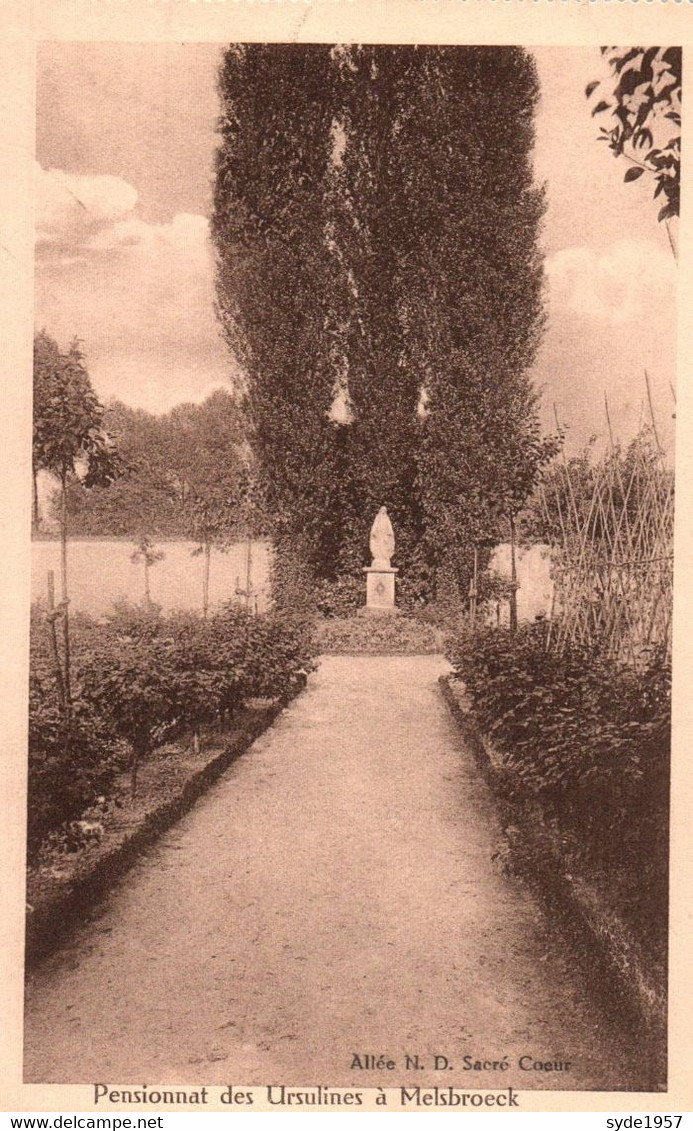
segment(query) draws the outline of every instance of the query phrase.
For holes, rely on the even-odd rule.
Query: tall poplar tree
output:
[[[417,146],[426,146],[425,135],[415,139],[413,155],[407,141],[409,120],[427,80],[426,69],[430,53],[407,47],[353,47],[334,52],[340,107],[341,150],[335,180],[334,210],[336,242],[344,269],[348,272],[350,303],[345,335],[346,385],[352,417],[349,439],[350,467],[359,502],[342,549],[343,564],[352,570],[363,562],[370,526],[380,505],[386,505],[395,527],[397,563],[406,579],[422,537],[421,509],[416,487],[417,454],[421,436],[421,420],[417,410],[422,385],[415,344],[424,329],[411,256],[420,236],[415,231],[418,186],[413,183],[421,169]]]
[[[218,159],[214,230],[219,256],[219,304],[228,339],[248,375],[256,442],[267,476],[279,534],[300,539],[316,574],[353,573],[366,562],[368,529],[379,506],[385,504],[393,517],[402,579],[423,582],[442,571],[464,588],[475,545],[497,534],[498,499],[507,496],[505,453],[536,442],[536,411],[529,375],[542,323],[542,270],[538,244],[543,194],[534,187],[531,160],[538,86],[533,61],[521,48],[347,46],[338,48],[258,46],[229,50],[222,72],[222,142]],[[338,387],[349,410],[344,424],[329,421],[329,408]]]
[[[333,146],[334,94],[330,48],[321,46],[254,45],[229,48],[220,74],[221,116],[212,230],[218,254],[217,292],[220,316],[228,342],[247,375],[247,397],[253,441],[263,472],[275,543],[280,559],[298,555],[311,574],[329,571],[338,554],[342,506],[339,496],[339,427],[330,417],[339,366],[336,349],[340,297],[345,288],[329,239],[329,197]]]
[[[529,375],[542,325],[542,268],[537,239],[543,207],[542,193],[534,186],[531,158],[538,87],[533,60],[519,48],[347,47],[335,55],[340,67],[344,138],[340,169],[342,255],[349,267],[354,305],[348,349],[348,390],[354,418],[352,445],[355,465],[369,469],[362,496],[371,510],[383,501],[391,507],[402,553],[397,564],[430,576],[442,568],[464,587],[477,544],[498,534],[498,499],[508,494],[507,450],[519,451],[523,467],[536,461],[536,406]]]

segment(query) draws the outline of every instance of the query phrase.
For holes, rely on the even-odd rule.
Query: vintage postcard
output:
[[[7,5],[4,21],[3,323],[6,357],[3,525],[5,844],[3,1111],[158,1112],[221,1111],[690,1111],[690,769],[688,765],[691,465],[691,195],[685,158],[691,30],[686,4],[408,2],[221,3],[51,0]]]

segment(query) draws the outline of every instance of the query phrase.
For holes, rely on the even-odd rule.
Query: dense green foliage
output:
[[[45,613],[36,605],[32,613],[29,748],[29,848],[32,855],[47,832],[65,822],[77,819],[99,794],[107,793],[115,773],[129,762],[134,790],[139,762],[169,735],[183,726],[198,734],[202,722],[224,721],[254,696],[274,698],[290,695],[313,665],[308,637],[302,626],[275,615],[253,616],[232,603],[206,621],[192,612],[163,616],[157,606],[121,604],[105,625],[79,615],[72,623],[73,677],[73,714],[67,724],[61,712],[49,652]]]
[[[247,377],[252,440],[265,479],[277,553],[276,594],[309,591],[313,582],[356,575],[368,559],[368,530],[379,507],[386,504],[395,528],[402,587],[414,603],[433,594],[443,573],[457,587],[468,583],[473,539],[506,534],[499,525],[531,487],[545,458],[528,377],[542,326],[542,271],[537,239],[544,201],[532,182],[533,116],[539,89],[530,55],[518,49],[251,45],[228,49],[220,74],[221,112],[213,232],[218,254],[217,294],[224,333]]]
[[[655,915],[667,920],[668,801],[671,666],[656,653],[645,671],[634,672],[601,657],[594,649],[567,648],[558,654],[547,649],[546,626],[525,626],[516,635],[500,629],[455,638],[448,653],[455,669],[465,682],[478,723],[502,756],[508,795],[514,799],[533,798],[567,838],[566,845],[589,867],[604,871],[617,879],[622,901],[644,934]]]
[[[250,454],[245,440],[246,428],[242,402],[222,389],[214,391],[201,405],[183,404],[160,416],[113,401],[103,411],[103,422],[129,470],[106,490],[101,485],[88,486],[74,477],[67,487],[67,510],[73,535],[129,536],[139,541],[143,537],[177,537],[222,547],[233,536],[260,525],[258,500],[252,495],[254,484]]]

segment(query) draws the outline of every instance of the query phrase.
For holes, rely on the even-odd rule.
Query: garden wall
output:
[[[99,617],[111,612],[114,601],[124,599],[133,604],[141,601],[144,594],[144,566],[130,561],[136,545],[129,539],[74,538],[69,541],[68,573],[71,609]],[[150,569],[151,599],[166,611],[177,609],[201,609],[202,599],[203,555],[193,556],[194,542],[161,540],[155,544],[166,556]],[[246,587],[248,542],[232,544],[226,552],[212,550],[210,576],[210,606],[215,607],[235,597],[237,587]],[[60,565],[60,543],[54,539],[34,539],[31,548],[31,588],[33,601],[46,599],[47,571],[54,570],[57,590]],[[253,542],[251,557],[251,580],[257,599],[257,612],[266,611],[269,600],[269,542]]]
[[[516,567],[519,586],[517,594],[518,622],[534,621],[538,615],[550,616],[553,593],[553,583],[550,572],[551,566],[548,546],[533,545],[526,547],[519,547],[516,552]],[[510,579],[511,573],[510,544],[500,544],[493,552],[489,567],[492,571]],[[501,606],[501,614],[500,623],[506,626],[509,622],[509,605],[505,601]],[[492,609],[489,619],[495,624],[495,610]]]
[[[131,562],[135,542],[126,538],[83,538],[70,538],[68,567],[71,608],[98,617],[110,612],[114,602],[123,599],[133,604],[141,601],[144,593],[143,564]],[[176,609],[201,609],[202,600],[203,556],[191,554],[196,547],[194,542],[161,540],[156,545],[166,556],[150,569],[151,598],[167,612]],[[553,589],[547,549],[540,545],[517,550],[518,598],[518,617],[520,622],[533,621],[538,614],[549,614]],[[226,551],[212,550],[210,578],[210,606],[215,607],[235,597],[237,588],[246,589],[248,542],[237,542]],[[31,548],[31,588],[33,601],[45,599],[48,569],[54,571],[57,591],[60,563],[60,543],[53,538],[33,538]],[[252,543],[251,560],[251,579],[259,613],[266,611],[270,602],[269,570],[271,547],[267,540]],[[510,578],[510,547],[504,543],[495,549],[490,569]],[[507,624],[509,613],[506,601],[501,607],[501,624]],[[495,609],[489,618],[495,623]]]

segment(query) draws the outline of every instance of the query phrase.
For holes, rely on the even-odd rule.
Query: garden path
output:
[[[590,1000],[584,976],[527,893],[503,875],[492,860],[501,842],[492,800],[436,686],[445,662],[437,656],[359,657],[325,657],[307,689],[189,813],[145,854],[84,927],[35,972],[27,991],[25,1079],[43,1082],[314,1084],[363,1087],[408,1082],[480,1088],[632,1089],[643,1085],[613,1026]],[[394,1072],[350,1068],[354,1057],[385,1053],[397,1063]],[[508,1057],[508,1070],[464,1070],[464,1056],[493,1061]],[[568,1071],[522,1071],[518,1063],[547,1062],[570,1062]],[[419,1056],[424,1069],[404,1071],[404,1055]],[[434,1072],[432,1057],[446,1056],[454,1069]]]

